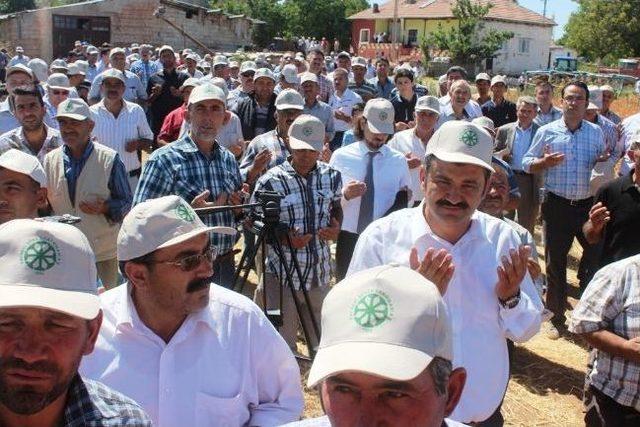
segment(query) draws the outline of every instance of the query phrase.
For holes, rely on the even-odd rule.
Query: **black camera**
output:
[[[254,193],[255,201],[260,205],[251,211],[251,217],[255,220],[260,220],[270,224],[279,223],[281,209],[280,203],[284,196],[278,192],[270,191],[257,191]]]

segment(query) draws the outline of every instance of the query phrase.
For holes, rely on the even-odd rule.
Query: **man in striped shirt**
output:
[[[95,125],[91,135],[99,142],[115,150],[119,155],[125,166],[131,191],[135,191],[141,172],[141,164],[137,154],[137,150],[150,149],[153,139],[153,134],[149,126],[143,108],[134,103],[124,100],[125,86],[126,80],[124,74],[115,68],[111,68],[101,74],[102,80],[101,86],[102,100],[90,107],[94,117]]]
[[[320,319],[320,311],[324,297],[329,290],[330,270],[330,259],[329,242],[337,240],[342,218],[342,211],[340,203],[342,188],[340,171],[319,160],[325,141],[325,125],[312,115],[301,115],[293,122],[288,131],[291,156],[287,161],[269,170],[256,183],[254,195],[260,191],[275,191],[282,195],[280,222],[286,224],[289,230],[289,237],[283,250],[290,266],[294,256],[299,264],[302,276],[292,275],[297,294],[297,298],[303,303],[303,314],[312,311],[316,320]],[[266,293],[268,309],[278,306],[280,286],[288,285],[280,274],[283,269],[273,250],[268,249],[265,276],[255,296],[255,301],[261,304],[263,300],[262,292]],[[298,318],[293,298],[288,290],[282,292],[282,321],[281,334],[292,349],[296,348]],[[311,347],[316,347],[319,337],[315,336],[308,316],[303,315],[302,321],[310,332],[312,342],[307,344]],[[311,306],[307,307],[301,290],[303,285],[307,290]]]

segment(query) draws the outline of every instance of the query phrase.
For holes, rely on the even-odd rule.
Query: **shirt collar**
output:
[[[185,152],[190,153],[199,152],[199,148],[193,139],[191,138],[189,133],[187,133],[179,140],[171,144],[175,149]],[[216,140],[214,143],[214,147],[213,154],[219,149],[219,145]]]
[[[90,156],[93,151],[94,145],[92,140],[89,140],[88,144],[87,145],[80,161],[84,161]],[[71,152],[71,151],[68,145],[64,144],[63,145],[63,150],[64,154],[72,161],[76,160],[72,157]]]
[[[447,245],[452,246],[468,241],[478,239],[488,240],[483,225],[484,220],[483,215],[487,215],[476,210],[471,217],[471,222],[468,229],[458,241],[455,245],[454,245],[435,234],[430,227],[424,217],[423,211],[424,209],[424,199],[417,208],[411,208],[411,232],[412,242],[415,243],[421,238],[427,235]]]

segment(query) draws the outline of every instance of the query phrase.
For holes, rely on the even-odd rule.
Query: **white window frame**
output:
[[[519,38],[518,41],[518,53],[521,54],[529,54],[531,51],[531,39],[529,38]]]
[[[370,43],[371,41],[370,29],[368,28],[362,28],[360,29],[359,38],[359,42],[362,43]],[[364,34],[366,34],[366,38],[365,39]]]

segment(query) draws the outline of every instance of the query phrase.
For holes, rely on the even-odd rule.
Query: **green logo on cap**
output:
[[[73,110],[73,104],[70,102],[69,101],[65,107],[65,112],[72,112]]]
[[[379,119],[382,121],[386,121],[388,119],[388,115],[385,111],[381,111],[379,114]]]
[[[371,291],[357,298],[352,308],[351,318],[361,327],[367,329],[371,329],[379,326],[392,318],[393,306],[390,299],[386,293],[378,290]]]
[[[461,134],[460,139],[461,142],[470,147],[477,145],[478,141],[478,137],[476,133],[472,130],[471,129],[467,129]]]
[[[23,248],[21,252],[21,260],[23,264],[38,274],[42,274],[53,267],[60,262],[60,253],[57,244],[50,240],[42,238],[35,238],[27,243]]]
[[[313,128],[309,126],[304,126],[302,130],[303,135],[307,137],[311,136],[313,133]]]
[[[195,220],[195,212],[189,207],[183,204],[179,204],[175,209],[177,216],[185,221],[190,222],[194,222]]]

